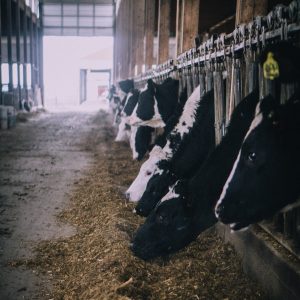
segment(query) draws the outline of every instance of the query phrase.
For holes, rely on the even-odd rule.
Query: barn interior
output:
[[[133,124],[125,123],[127,136],[119,139],[124,107],[133,91],[124,91],[119,83],[130,79],[138,93],[144,92],[151,81],[160,86],[170,77],[178,82],[180,92],[185,90],[189,100],[199,85],[201,93],[214,91],[214,147],[220,145],[227,132],[234,108],[257,87],[260,101],[270,94],[283,107],[300,87],[299,71],[288,71],[292,79],[280,83],[267,75],[259,57],[266,47],[287,41],[300,47],[300,0],[294,0],[79,0],[0,0],[0,287],[0,299],[300,299],[300,208],[294,199],[292,207],[272,215],[242,231],[234,231],[227,225],[216,222],[181,249],[145,261],[131,250],[138,229],[145,223],[145,218],[134,213],[137,203],[128,198],[128,190],[152,152],[153,144],[147,148],[140,159],[134,159],[137,150],[132,150]],[[159,126],[155,125],[154,134],[159,134]],[[300,66],[297,59],[293,67]],[[299,53],[290,57],[300,57]]]

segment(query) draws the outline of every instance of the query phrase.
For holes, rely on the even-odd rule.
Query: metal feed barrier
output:
[[[143,87],[149,78],[159,83],[171,76],[180,80],[180,89],[186,87],[189,96],[193,89],[200,84],[201,94],[214,88],[215,102],[215,117],[216,145],[220,142],[224,134],[232,112],[236,105],[258,85],[261,98],[270,93],[283,103],[292,95],[296,88],[296,84],[282,84],[279,92],[273,82],[264,78],[262,69],[258,61],[261,50],[267,45],[282,40],[288,40],[300,46],[300,0],[291,1],[290,6],[278,5],[267,16],[259,16],[247,24],[241,24],[230,34],[213,35],[207,40],[200,43],[196,38],[196,47],[184,52],[174,60],[169,60],[165,63],[136,77],[135,82],[137,87]],[[259,225],[292,253],[300,258],[300,208],[298,207],[277,215],[271,220],[263,222]]]

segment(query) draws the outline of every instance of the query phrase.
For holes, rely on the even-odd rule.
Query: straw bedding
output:
[[[70,206],[58,216],[59,220],[72,224],[77,228],[77,233],[71,237],[43,242],[38,245],[35,258],[26,262],[26,266],[51,277],[52,290],[46,292],[48,298],[59,299],[208,299],[264,299],[265,296],[257,284],[244,275],[238,258],[230,245],[224,243],[215,233],[213,229],[204,233],[192,244],[180,252],[165,258],[160,258],[149,262],[145,262],[133,256],[129,248],[129,244],[134,232],[144,219],[131,213],[134,205],[125,201],[122,191],[130,184],[137,174],[140,164],[132,161],[129,147],[121,143],[115,143],[113,139],[114,135],[106,114],[101,112],[95,121],[99,124],[101,134],[97,137],[90,135],[88,143],[98,143],[94,149],[95,153],[95,164],[81,180],[74,183],[74,191],[70,201]]]

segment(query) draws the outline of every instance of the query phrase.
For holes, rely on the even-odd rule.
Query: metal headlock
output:
[[[203,66],[206,62],[215,63],[224,61],[227,56],[231,57],[235,57],[239,52],[244,51],[248,48],[253,49],[264,47],[266,43],[276,39],[285,40],[300,32],[300,0],[293,0],[289,6],[277,5],[267,16],[258,16],[252,21],[246,24],[241,24],[235,28],[233,32],[229,34],[214,34],[206,41],[202,43],[199,47],[191,49],[179,55],[175,60],[171,59],[153,69],[147,71],[134,78],[135,82],[139,84],[150,79],[159,80],[168,76],[173,72],[182,70],[187,68],[191,68],[198,65]]]
[[[172,59],[134,78],[137,87],[146,83],[149,78],[159,83],[170,76],[179,79],[180,89],[186,87],[189,96],[193,89],[200,84],[200,94],[214,89],[216,145],[220,142],[224,134],[234,107],[249,93],[258,85],[261,98],[269,93],[275,95],[274,84],[269,80],[265,80],[262,69],[257,58],[266,44],[282,40],[291,40],[300,46],[300,0],[294,0],[288,6],[278,5],[266,16],[258,16],[247,24],[239,24],[231,34],[213,35],[207,40],[200,44],[198,38],[196,42],[197,46],[183,53],[173,60]],[[298,257],[300,256],[300,206],[287,212],[277,214],[272,220],[262,222],[259,226],[293,254]],[[281,85],[280,101],[285,102],[293,93],[296,85],[290,84]]]

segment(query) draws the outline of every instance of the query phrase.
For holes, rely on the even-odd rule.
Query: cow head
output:
[[[118,132],[116,137],[115,140],[117,142],[128,141],[130,130],[130,126],[127,124],[126,119],[125,117],[122,117],[119,124],[118,128]]]
[[[148,160],[143,163],[140,169],[139,173],[126,192],[126,197],[131,201],[135,202],[139,201],[146,188],[147,184],[149,180],[153,175],[157,167],[158,162],[166,157],[161,147],[157,146],[155,146],[150,153]]]
[[[134,126],[147,125],[155,128],[160,127],[164,127],[166,122],[173,112],[178,101],[178,81],[169,78],[161,84],[156,84],[150,79],[149,79],[145,88],[141,91],[139,99],[137,106],[132,115],[131,119],[130,124]]]
[[[238,230],[249,225],[270,217],[292,201],[296,201],[299,194],[300,170],[300,161],[299,157],[300,149],[299,132],[300,128],[299,123],[299,100],[295,101],[291,101],[285,105],[278,105],[273,98],[269,96],[263,99],[259,105],[260,112],[254,119],[242,145],[241,149],[225,184],[221,195],[218,201],[215,209],[216,215],[223,223],[230,225],[233,230]]]
[[[191,206],[188,200],[189,196],[187,190],[187,182],[181,180],[177,182],[161,200],[147,218],[144,224],[137,231],[132,244],[132,250],[136,256],[146,260],[159,256],[163,256],[175,252],[184,247],[194,240],[203,231],[216,223],[216,219],[213,213],[213,209],[210,204],[208,207],[207,204],[202,205],[200,201],[197,204],[197,206]]]
[[[134,81],[131,79],[125,79],[127,80],[123,80],[119,82],[118,83],[118,84],[120,88],[123,93],[127,94],[131,91],[130,90],[134,89]]]
[[[163,127],[164,125],[158,111],[158,105],[157,101],[155,97],[157,86],[151,79],[149,79],[145,88],[141,92],[139,98],[138,103],[131,117],[130,124],[134,126],[146,125],[156,127]]]
[[[127,96],[126,102],[122,111],[121,115],[127,117],[132,115],[134,109],[135,108],[138,101],[139,95],[139,90],[135,89],[129,92]],[[129,118],[127,121],[128,125],[129,123]]]
[[[147,260],[155,257],[169,254],[183,247],[194,239],[193,233],[190,227],[191,226],[190,221],[191,221],[189,209],[185,205],[185,201],[180,195],[180,189],[179,185],[176,189],[174,188],[167,194],[150,214],[143,225],[137,231],[132,244],[132,250],[135,255],[145,260]]]
[[[148,181],[146,189],[141,198],[135,209],[136,213],[142,216],[148,216],[153,209],[160,200],[167,192],[169,186],[173,184],[176,180],[174,175],[166,168],[162,168],[162,160],[158,165],[158,167],[151,178]]]
[[[141,126],[137,127],[132,127],[132,130],[130,140],[130,144],[132,151],[133,155],[133,159],[139,160],[143,159],[144,156],[150,148],[150,144],[152,139],[152,133],[154,129],[152,127],[146,126]]]

